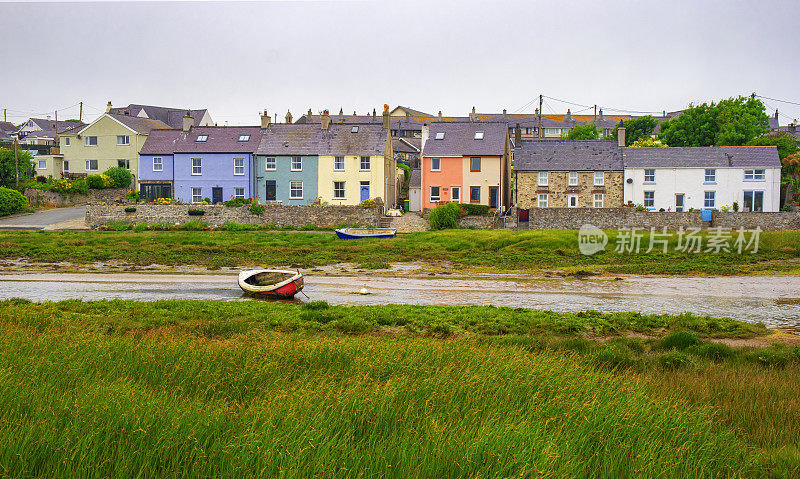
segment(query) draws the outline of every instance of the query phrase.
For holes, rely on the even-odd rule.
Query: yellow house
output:
[[[367,199],[381,198],[388,209],[396,206],[398,191],[396,165],[392,149],[392,141],[387,128],[380,124],[332,124],[323,117],[323,122],[319,127],[323,130],[322,136],[325,140],[319,153],[318,166],[318,195],[322,201],[329,204],[346,205],[356,205]]]
[[[60,153],[63,157],[62,169],[64,173],[92,174],[101,174],[109,168],[119,166],[130,170],[134,178],[134,186],[139,178],[138,154],[150,131],[154,129],[165,129],[170,127],[161,121],[121,114],[106,113],[90,124],[82,128],[78,128],[59,134]]]

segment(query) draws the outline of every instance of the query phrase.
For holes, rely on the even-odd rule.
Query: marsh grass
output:
[[[758,254],[723,253],[718,255],[683,253],[619,254],[611,250],[590,256],[581,255],[577,246],[577,232],[565,230],[517,231],[477,231],[452,230],[401,235],[392,239],[367,239],[356,241],[343,241],[330,234],[252,231],[229,224],[226,231],[178,231],[0,232],[0,258],[24,258],[32,261],[84,263],[113,260],[139,265],[153,264],[215,266],[276,265],[295,264],[302,268],[345,262],[368,265],[383,265],[398,262],[420,261],[439,264],[445,262],[459,268],[526,270],[578,269],[616,274],[737,274],[798,273],[800,231],[763,232]],[[609,231],[610,245],[614,244],[616,232]]]

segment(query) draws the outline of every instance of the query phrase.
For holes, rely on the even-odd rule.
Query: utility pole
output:
[[[538,130],[538,136],[540,139],[543,137],[542,130],[542,112],[543,96],[541,93],[539,96],[539,103]]]
[[[3,116],[4,120],[2,121],[6,122],[7,121],[6,114],[6,110],[4,107],[3,112]]]
[[[54,146],[59,144],[58,143],[58,125],[57,110],[55,110],[55,115],[54,113],[55,119],[54,138],[53,142]]]
[[[594,108],[594,122],[596,125],[597,119],[597,106],[595,103]]]
[[[79,113],[79,122],[82,122],[82,115],[83,103],[81,100],[80,104]]]
[[[15,186],[18,190],[19,186],[19,165],[17,151],[17,138],[15,135],[14,140],[14,149],[15,167],[16,175]]]

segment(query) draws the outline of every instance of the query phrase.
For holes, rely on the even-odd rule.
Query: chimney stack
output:
[[[470,121],[474,121],[476,118],[476,110],[474,106],[473,105],[471,112],[469,116]]]
[[[112,104],[111,101],[108,101],[106,107],[106,113],[109,113],[112,108]]]
[[[518,122],[514,130],[514,144],[515,148],[519,148],[522,142],[520,125]]]
[[[340,109],[339,116],[343,116],[343,109],[341,106]]]
[[[185,116],[184,114],[182,124],[182,129],[184,132],[188,132],[194,125],[194,118],[190,115],[188,111],[187,111]]]
[[[775,110],[774,118],[777,122],[779,115],[778,109]]]
[[[538,106],[535,110],[535,114],[537,115],[539,114],[539,110]]]
[[[601,107],[599,110],[599,120],[603,120],[603,111]]]
[[[261,128],[264,129],[268,128],[271,122],[271,118],[266,109],[265,109],[260,117],[261,121]]]
[[[308,118],[309,117],[312,115],[312,111],[311,108],[309,108],[307,114]]]
[[[285,119],[287,124],[291,124],[292,122],[292,118],[293,118],[289,110],[287,108],[287,113],[285,117]]]
[[[326,130],[328,129],[331,122],[331,119],[329,113],[327,109],[326,108],[323,112],[321,119],[321,126],[322,130]]]
[[[442,118],[442,113],[440,109],[438,112],[438,118],[441,122]]]
[[[621,147],[625,147],[626,145],[626,127],[625,129],[624,124],[621,119],[620,122],[618,129],[618,146]]]
[[[383,128],[387,130],[391,129],[390,128],[389,113],[389,108],[388,104],[384,104],[383,117]]]
[[[797,128],[797,121],[795,118],[794,122],[789,124],[787,128],[788,132],[792,134],[796,134]]]
[[[372,115],[374,121],[376,118],[376,110],[374,107],[373,110]]]

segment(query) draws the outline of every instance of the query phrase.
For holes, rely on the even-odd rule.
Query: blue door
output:
[[[361,182],[360,187],[360,201],[362,201],[366,200],[370,198],[370,189],[369,182]]]

